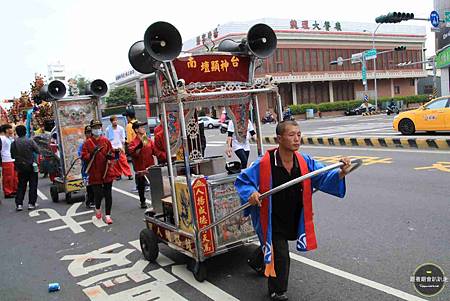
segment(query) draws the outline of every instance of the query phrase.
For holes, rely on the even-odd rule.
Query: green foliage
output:
[[[110,91],[109,97],[105,97],[105,100],[108,107],[110,107],[122,105],[126,105],[130,103],[133,104],[137,104],[136,95],[136,90],[130,87],[125,86],[123,87],[118,87]]]
[[[86,91],[88,87],[90,84],[90,80],[81,75],[76,75],[75,78],[77,81],[77,85],[80,95],[86,95]]]
[[[120,115],[125,112],[126,106],[117,106],[119,107],[108,108],[104,108],[106,109],[102,110],[102,116],[119,115]]]
[[[350,109],[356,108],[362,104],[362,100],[350,100],[346,101],[338,101],[331,103],[329,102],[317,104],[312,104],[291,105],[289,106],[291,110],[294,115],[298,114],[302,114],[306,112],[306,109],[314,109],[315,112],[319,111],[323,112],[336,111],[344,111]],[[381,105],[382,103],[389,102],[393,99],[395,101],[403,101],[403,105],[404,104],[420,103],[428,101],[428,95],[413,95],[409,96],[385,97],[380,97],[377,102]],[[374,100],[370,100],[370,103],[374,104]]]

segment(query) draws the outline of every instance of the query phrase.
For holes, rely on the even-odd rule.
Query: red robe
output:
[[[135,172],[142,171],[151,166],[155,164],[154,160],[153,155],[155,155],[154,145],[153,141],[149,138],[147,145],[143,146],[139,148],[140,144],[142,143],[140,138],[138,136],[129,144],[128,149],[133,161]]]
[[[101,136],[97,139],[92,137],[86,140],[86,141],[83,145],[81,155],[82,159],[86,162],[90,162],[91,157],[93,154],[96,146],[103,146],[97,153],[91,166],[88,172],[89,176],[89,184],[91,185],[107,183],[110,183],[118,176],[116,170],[118,170],[112,167],[115,163],[115,159],[109,160],[107,158],[108,153],[114,157],[112,146],[109,140],[105,136]],[[104,178],[105,171],[108,166],[108,172]]]

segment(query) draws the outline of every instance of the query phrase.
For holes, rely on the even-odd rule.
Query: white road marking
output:
[[[200,282],[196,281],[192,273],[183,265],[172,266],[172,274],[178,277],[187,283],[213,300],[228,301],[237,301],[240,300],[236,298],[215,286],[208,281]]]
[[[138,195],[136,195],[132,193],[126,191],[115,187],[113,185],[112,190],[114,190],[115,191],[123,194],[138,200],[140,200]],[[150,200],[146,199],[146,202],[151,202]]]
[[[375,289],[383,292],[397,297],[404,300],[413,301],[424,301],[426,300],[399,290],[376,282],[338,269],[332,267],[312,260],[292,252],[290,252],[290,257],[295,260],[327,272],[335,275],[352,281]]]
[[[44,201],[48,200],[48,199],[44,193],[42,193],[38,188],[37,190],[37,194],[41,200],[42,199]]]

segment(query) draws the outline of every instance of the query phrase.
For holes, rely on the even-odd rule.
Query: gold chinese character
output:
[[[201,67],[201,71],[203,71],[205,73],[209,73],[210,71],[210,66],[208,61],[204,61],[203,63],[202,61]]]
[[[193,57],[189,57],[187,64],[187,68],[189,68],[187,69],[196,68],[197,64],[194,58]]]
[[[206,213],[205,207],[204,206],[200,206],[199,209],[199,215],[205,215]]]
[[[430,166],[426,167],[419,167],[415,168],[415,170],[419,170],[436,169],[445,172],[450,172],[450,162],[446,162],[440,161],[435,163]]]
[[[209,243],[210,241],[208,238],[207,233],[203,233],[202,236],[202,242],[205,243]]]
[[[205,202],[205,198],[203,196],[199,196],[197,199],[197,204],[201,205],[199,206],[204,206]]]
[[[221,70],[227,72],[228,70],[229,64],[227,60],[221,60],[221,62],[220,66]]]
[[[195,192],[195,196],[202,195],[206,194],[205,193],[202,189],[197,189]]]
[[[208,222],[205,215],[201,216],[200,216],[199,220],[199,224],[202,226],[207,225],[208,223]]]
[[[233,68],[234,67],[238,67],[239,63],[239,58],[235,57],[237,56],[232,56],[231,60]]]
[[[210,243],[204,243],[202,244],[204,253],[208,253],[212,251],[212,248]]]
[[[214,72],[218,72],[222,71],[220,69],[220,65],[218,60],[214,61],[211,61],[211,71]]]

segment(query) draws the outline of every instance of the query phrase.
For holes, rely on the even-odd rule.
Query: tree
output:
[[[78,92],[79,90],[80,95],[84,95],[86,94],[86,90],[87,88],[90,84],[90,80],[85,77],[81,75],[77,75],[76,74],[75,79],[77,82]]]
[[[133,104],[137,104],[136,96],[136,92],[133,88],[125,86],[123,87],[118,87],[110,91],[110,92],[109,96],[105,98],[107,106],[110,107],[122,105],[126,105],[129,103]]]

